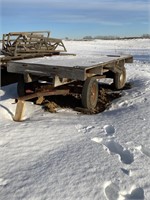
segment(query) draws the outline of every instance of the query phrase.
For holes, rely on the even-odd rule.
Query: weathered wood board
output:
[[[87,77],[86,73],[90,74],[91,73],[97,73],[97,75],[103,75],[103,71],[119,67],[119,65],[124,65],[124,63],[132,62],[132,56],[128,55],[116,55],[100,56],[84,57],[79,55],[73,56],[73,55],[68,56],[62,55],[63,56],[58,55],[60,56],[54,56],[50,57],[46,60],[36,59],[28,59],[21,61],[12,61],[8,63],[7,70],[8,72],[24,74],[26,73],[35,75],[40,76],[56,76],[56,75],[62,78],[66,78],[76,80],[80,80],[84,81]]]

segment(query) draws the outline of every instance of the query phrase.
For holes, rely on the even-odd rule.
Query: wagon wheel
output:
[[[84,83],[82,91],[82,105],[86,108],[90,110],[94,109],[96,107],[98,99],[98,83],[95,78],[87,78],[85,82]]]
[[[116,89],[121,89],[125,86],[126,80],[126,70],[124,66],[121,73],[115,73],[114,76],[114,85]]]

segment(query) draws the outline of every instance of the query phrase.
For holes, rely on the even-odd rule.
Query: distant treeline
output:
[[[83,40],[85,41],[88,40],[86,41],[98,39],[107,40],[117,40],[115,39],[119,40],[120,38],[120,40],[125,39],[150,39],[150,34],[144,34],[140,36],[134,36],[126,37],[112,36],[94,36],[96,37],[89,36],[85,36],[81,39],[73,39],[76,40]],[[65,39],[66,40],[70,40],[67,36]]]
[[[138,36],[126,37],[112,36],[97,36],[93,37],[91,36],[87,36],[83,37],[83,40],[89,40],[98,39],[109,40],[124,39],[139,39],[137,38],[141,39],[139,38],[144,39],[142,38],[147,39],[145,38],[150,38],[150,34],[143,34],[142,36]]]

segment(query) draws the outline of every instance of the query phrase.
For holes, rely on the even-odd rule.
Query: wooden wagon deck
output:
[[[118,55],[96,56],[88,56],[72,55],[66,56],[68,55],[60,54],[62,55],[39,59],[26,59],[22,61],[12,61],[8,63],[7,67],[7,71],[10,72],[24,74],[30,74],[38,76],[54,76],[56,75],[62,78],[66,78],[76,80],[80,80],[84,81],[89,76],[94,74],[99,75],[103,75],[104,71],[107,70],[111,70],[115,72],[117,71],[119,72],[120,65],[124,65],[124,63],[128,63],[132,62],[133,58],[131,55]]]
[[[69,87],[68,83],[72,83],[75,89],[78,86],[74,83],[82,82],[80,88],[80,90],[82,86],[82,92],[80,91],[81,98],[83,107],[90,110],[95,108],[97,104],[98,98],[98,84],[97,80],[103,78],[113,78],[116,89],[120,89],[124,87],[126,79],[126,73],[125,69],[124,64],[133,62],[133,57],[130,55],[109,55],[105,56],[81,55],[76,55],[60,54],[59,56],[55,55],[51,57],[46,57],[38,59],[26,59],[22,61],[12,61],[7,63],[7,71],[9,72],[22,74],[21,80],[18,84],[18,93],[19,97],[14,118],[15,121],[21,121],[24,105],[24,101],[28,99],[37,98],[53,95],[64,95],[74,93]],[[47,76],[49,86],[46,91],[42,91],[38,92],[35,89],[32,94],[26,95],[27,87],[26,83],[40,81],[45,78]],[[66,88],[56,87],[67,84]]]

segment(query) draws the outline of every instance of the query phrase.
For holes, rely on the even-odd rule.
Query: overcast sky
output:
[[[80,38],[89,35],[93,36],[102,35],[130,36],[138,36],[142,34],[150,33],[150,0],[0,0],[0,6],[1,28],[0,32],[3,33],[18,31],[50,30],[53,37],[59,37]]]

